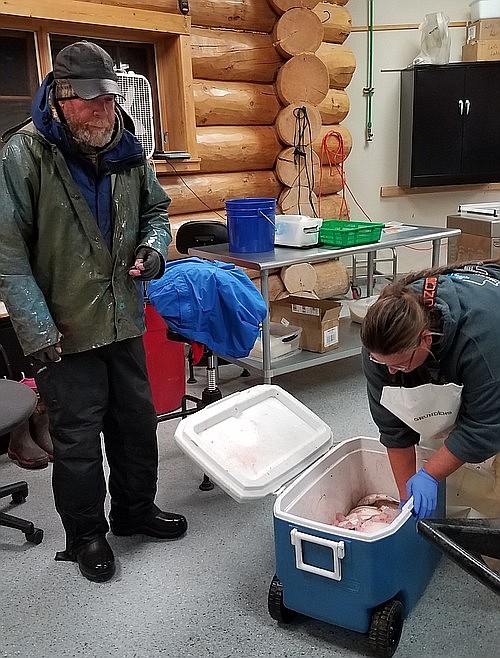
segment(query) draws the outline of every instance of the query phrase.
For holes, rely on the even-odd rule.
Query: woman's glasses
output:
[[[388,368],[404,372],[406,372],[410,370],[416,351],[419,349],[420,345],[413,350],[406,364],[393,364],[380,361],[376,359],[369,353],[369,360],[377,364],[385,366]]]

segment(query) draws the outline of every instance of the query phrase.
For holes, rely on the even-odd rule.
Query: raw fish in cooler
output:
[[[355,530],[361,532],[373,532],[382,529],[392,522],[400,512],[399,507],[399,501],[385,494],[369,494],[358,501],[355,507],[349,511],[346,515],[336,512],[332,525],[346,529]]]

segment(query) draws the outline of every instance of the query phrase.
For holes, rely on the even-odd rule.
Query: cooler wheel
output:
[[[284,623],[288,623],[292,621],[295,616],[295,612],[285,607],[283,601],[283,586],[275,574],[270,585],[268,597],[268,610],[271,617],[276,621]]]
[[[403,626],[403,605],[399,600],[393,599],[384,604],[373,613],[369,633],[369,643],[376,656],[383,658],[390,658],[395,652],[399,643]]]

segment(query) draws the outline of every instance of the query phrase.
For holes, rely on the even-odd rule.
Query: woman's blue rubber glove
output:
[[[437,505],[438,481],[422,468],[412,477],[408,480],[406,485],[408,497],[413,496],[414,515],[418,520],[429,517],[434,511]]]

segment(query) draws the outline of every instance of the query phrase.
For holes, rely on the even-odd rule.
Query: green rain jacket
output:
[[[110,253],[89,207],[71,174],[61,151],[44,137],[31,123],[11,136],[2,153],[0,164],[0,298],[4,301],[24,353],[29,354],[60,341],[63,353],[76,353],[140,335],[145,331],[142,286],[127,273],[134,262],[136,249],[142,245],[154,248],[165,258],[171,238],[167,209],[170,201],[143,157],[130,159],[130,166],[119,167],[116,174],[111,173],[113,239]]]

